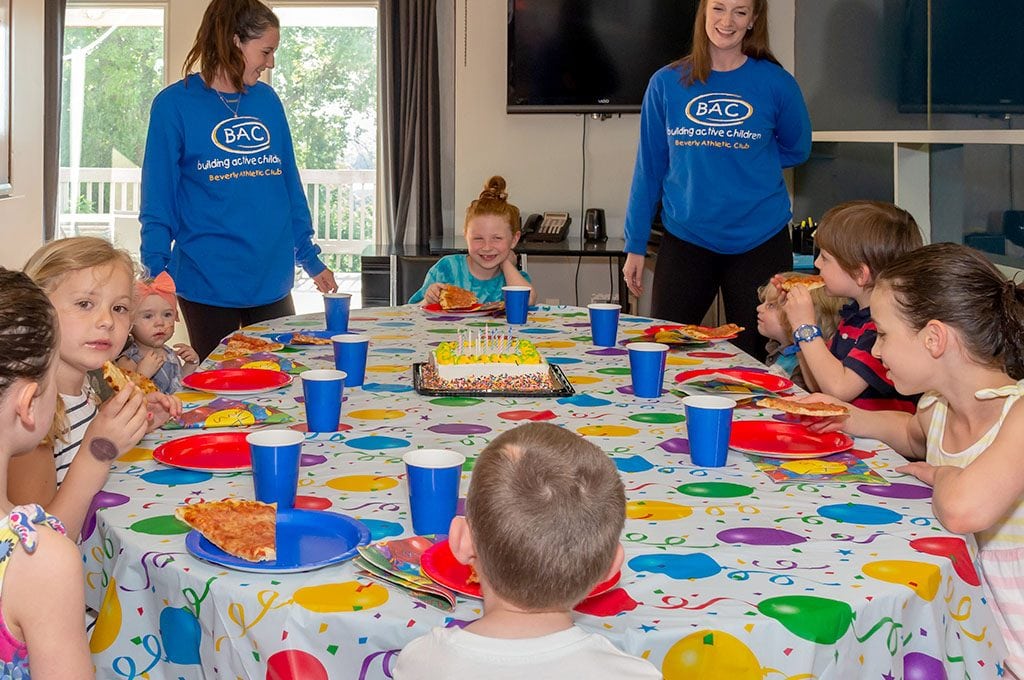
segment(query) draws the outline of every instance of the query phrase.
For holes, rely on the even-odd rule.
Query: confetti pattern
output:
[[[577,622],[634,655],[646,657],[670,680],[697,677],[760,680],[764,678],[998,678],[1005,651],[974,567],[974,539],[950,534],[934,519],[929,488],[893,471],[902,459],[876,441],[858,440],[853,454],[892,484],[773,482],[747,457],[731,450],[726,468],[704,469],[692,466],[681,402],[666,390],[657,400],[633,397],[626,354],[597,350],[589,341],[586,309],[543,306],[512,332],[534,339],[551,362],[560,365],[578,393],[566,398],[488,398],[416,395],[410,366],[424,360],[432,347],[469,326],[505,330],[500,320],[435,317],[407,307],[354,310],[350,322],[371,338],[366,385],[345,390],[342,432],[307,434],[299,485],[303,506],[345,513],[365,521],[375,540],[412,535],[401,455],[420,446],[464,452],[463,495],[478,452],[499,433],[526,421],[550,422],[577,432],[601,447],[617,465],[627,490],[627,518],[622,540],[626,554],[618,587],[577,607]],[[88,604],[100,612],[90,642],[98,677],[166,679],[201,677],[297,680],[390,678],[400,647],[436,626],[461,626],[481,615],[482,602],[464,598],[450,616],[359,576],[350,562],[307,573],[269,575],[235,572],[197,560],[184,551],[185,528],[172,515],[176,505],[254,493],[250,473],[215,474],[167,468],[151,459],[153,447],[189,433],[158,431],[116,462],[106,489],[97,496],[83,532]],[[691,368],[757,367],[753,360],[721,342],[711,351],[672,350],[667,362],[666,389],[676,374]],[[245,399],[292,415],[296,430],[306,431],[298,381],[285,389]],[[324,328],[322,315],[283,319],[245,329],[253,334]],[[331,367],[332,356],[314,345],[287,355],[309,368]],[[623,315],[618,340],[641,335],[653,320]],[[741,407],[736,418],[771,420],[773,413]]]

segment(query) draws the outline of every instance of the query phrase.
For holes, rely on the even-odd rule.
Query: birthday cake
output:
[[[466,333],[460,332],[456,341],[442,342],[431,352],[424,376],[430,382],[436,382],[440,386],[452,389],[498,390],[503,389],[542,389],[551,387],[550,366],[532,342],[505,334],[498,334],[486,330]]]

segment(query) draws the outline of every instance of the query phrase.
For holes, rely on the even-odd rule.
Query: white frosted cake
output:
[[[429,363],[439,379],[448,382],[456,381],[505,380],[516,382],[523,380],[534,381],[548,381],[550,367],[532,342],[503,334],[494,334],[486,331],[466,334],[460,333],[456,341],[442,343],[430,354]]]

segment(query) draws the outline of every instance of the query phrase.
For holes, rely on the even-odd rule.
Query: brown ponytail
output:
[[[242,52],[234,42],[236,36],[243,43],[261,36],[269,28],[281,29],[279,19],[271,9],[258,0],[212,0],[205,11],[193,45],[185,59],[182,70],[183,76],[188,76],[198,62],[203,81],[210,87],[219,74],[223,74],[239,93],[245,90],[244,79],[245,61]]]
[[[506,181],[502,176],[492,176],[485,184],[478,198],[471,203],[466,212],[464,231],[471,219],[479,216],[494,215],[504,218],[508,223],[514,235],[520,231],[520,211],[516,206],[507,202],[508,195]]]
[[[973,359],[982,364],[1002,369],[1015,380],[1024,379],[1024,289],[1006,278],[979,252],[963,245],[951,243],[939,243],[921,247],[900,257],[884,269],[878,277],[878,284],[892,289],[900,316],[917,332],[933,319],[948,324],[959,331],[963,344]]]

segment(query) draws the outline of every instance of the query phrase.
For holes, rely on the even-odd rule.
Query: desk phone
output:
[[[548,212],[541,214],[533,214],[529,216],[523,226],[523,241],[561,242],[566,239],[572,220],[568,212]]]

